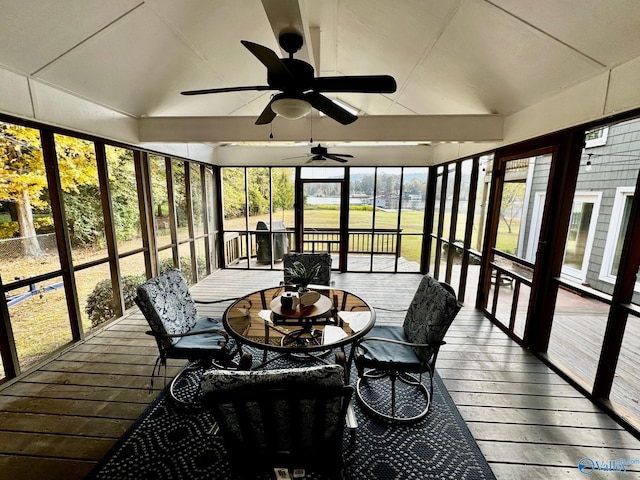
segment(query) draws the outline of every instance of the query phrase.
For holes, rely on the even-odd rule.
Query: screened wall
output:
[[[162,157],[101,141],[8,122],[0,122],[0,279],[4,298],[1,338],[2,367],[0,373],[2,380],[14,377],[69,343],[80,339],[132,306],[136,286],[151,276],[174,267],[181,268],[189,283],[194,284],[218,266],[215,251],[216,227],[214,209],[214,168],[174,158]]]

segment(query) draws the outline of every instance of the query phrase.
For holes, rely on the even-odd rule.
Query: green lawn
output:
[[[305,207],[307,227],[326,228],[336,227],[339,223],[339,211],[336,205],[314,205],[315,208]],[[405,232],[422,233],[424,212],[414,211],[403,211],[401,229]],[[349,213],[349,228],[372,228],[373,216],[373,210],[351,209]],[[397,228],[398,213],[394,211],[376,210],[376,228]],[[291,229],[294,225],[294,209],[283,211],[273,212],[273,220],[284,221],[285,226]],[[224,226],[225,230],[245,230],[245,218],[225,219]],[[255,229],[258,221],[269,221],[269,213],[249,217],[249,229]]]

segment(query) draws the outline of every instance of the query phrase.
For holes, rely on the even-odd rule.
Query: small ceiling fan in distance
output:
[[[303,39],[300,34],[293,32],[286,32],[279,35],[279,45],[289,54],[289,58],[279,58],[275,52],[264,46],[244,40],[240,41],[267,69],[267,85],[231,87],[183,91],[182,95],[195,95],[244,91],[264,91],[273,90],[281,92],[274,95],[256,121],[258,125],[271,123],[277,115],[292,119],[300,118],[309,113],[312,107],[345,126],[357,120],[357,116],[351,113],[322,94],[324,93],[352,92],[357,93],[392,93],[396,91],[396,83],[394,77],[387,75],[340,76],[315,77],[313,67],[305,61],[293,58],[293,54],[303,46]]]
[[[350,158],[354,158],[353,155],[347,154],[333,153],[329,153],[327,147],[322,147],[319,143],[318,145],[310,148],[310,153],[302,156],[290,157],[288,159],[304,158],[308,158],[306,163],[310,163],[320,161],[333,160],[342,163],[346,163]]]

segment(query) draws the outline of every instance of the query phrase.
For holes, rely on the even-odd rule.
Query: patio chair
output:
[[[332,256],[328,253],[302,253],[290,252],[283,255],[284,279],[282,284],[286,287],[295,284],[289,270],[297,262],[301,263],[307,271],[317,265],[321,265],[316,278],[312,283],[317,286],[327,286],[332,287],[334,284],[331,279]],[[305,325],[304,327],[290,332],[282,341],[288,345],[299,344],[303,345],[307,342],[318,343],[321,339],[322,331],[313,329],[311,325]],[[308,358],[305,354],[292,354],[292,357],[299,358]],[[327,317],[331,317],[332,311]],[[313,289],[319,291],[318,287]],[[329,353],[328,349],[325,354]]]
[[[425,274],[408,309],[402,326],[376,326],[355,345],[353,353],[359,377],[356,386],[356,397],[365,410],[384,419],[407,423],[416,422],[428,415],[433,395],[433,378],[435,371],[435,364],[440,347],[446,343],[443,339],[448,329],[461,307],[451,286]],[[429,376],[430,386],[428,390],[422,381],[422,375],[426,372]],[[399,395],[397,380],[400,380],[402,390]]]
[[[328,253],[299,253],[291,252],[283,255],[284,279],[284,285],[292,285],[291,277],[288,273],[288,269],[292,267],[295,262],[300,262],[307,270],[320,263],[320,268],[316,280],[312,283],[319,285],[328,286],[332,285],[331,277],[332,259],[331,255]]]
[[[321,473],[331,478],[342,478],[344,468],[342,454],[346,410],[354,388],[344,384],[344,372],[341,366],[333,364],[299,368],[246,371],[219,370],[205,372],[202,383],[204,408],[212,413],[224,442],[232,469],[243,478],[254,479],[260,474],[273,473],[273,468],[303,469]]]
[[[232,343],[223,328],[221,320],[216,318],[198,318],[196,305],[191,296],[187,283],[179,270],[173,269],[138,286],[135,302],[143,313],[151,329],[147,333],[155,338],[160,351],[152,372],[150,390],[153,386],[154,377],[164,368],[164,379],[166,384],[167,359],[184,359],[190,361],[172,380],[169,387],[169,393],[172,399],[183,405],[191,405],[198,402],[201,374],[203,370],[211,367],[215,363],[218,367],[227,368],[231,365],[235,350]],[[243,358],[243,365],[251,360]]]

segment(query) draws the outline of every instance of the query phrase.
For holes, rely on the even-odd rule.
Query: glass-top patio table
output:
[[[284,355],[291,355],[324,361],[322,357],[329,351],[340,348],[344,354],[344,347],[365,335],[375,324],[375,311],[366,301],[354,294],[340,289],[322,286],[310,287],[310,290],[318,292],[321,297],[310,306],[298,306],[288,309],[281,304],[281,297],[290,287],[279,286],[261,290],[242,297],[229,306],[223,316],[224,327],[240,346],[247,345],[263,350],[263,363],[255,368],[260,368]],[[267,351],[272,351],[282,353],[267,361]],[[298,296],[294,290],[293,295]]]

